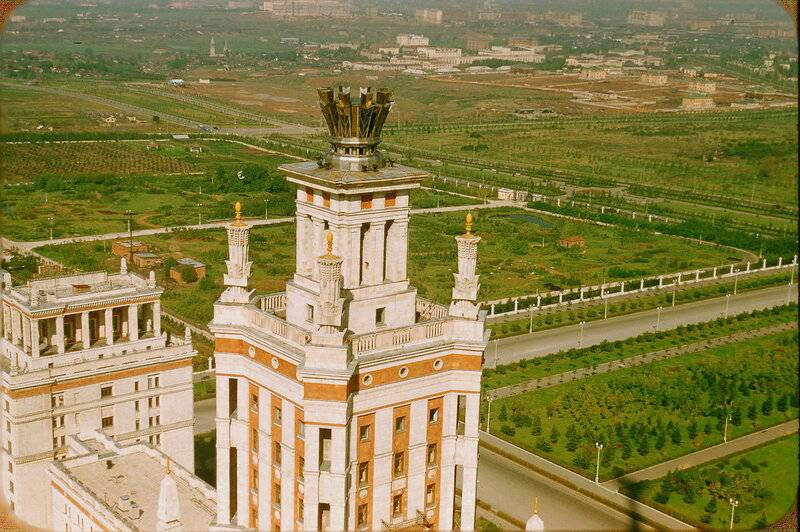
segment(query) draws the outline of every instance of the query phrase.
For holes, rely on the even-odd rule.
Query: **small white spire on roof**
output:
[[[539,514],[539,504],[538,497],[534,497],[533,510],[533,514],[528,520],[525,528],[526,532],[533,531],[545,531],[544,523]]]
[[[165,463],[164,477],[161,481],[158,502],[156,530],[159,532],[168,531],[176,532],[182,530],[182,525],[180,521],[180,509],[177,485],[171,473],[170,460],[168,456]]]

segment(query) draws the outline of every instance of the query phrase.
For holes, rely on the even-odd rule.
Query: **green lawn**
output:
[[[533,217],[511,209],[476,211],[476,229],[483,239],[480,245],[478,268],[482,283],[481,297],[494,299],[565,286],[597,283],[607,277],[609,265],[632,261],[645,275],[724,263],[728,256],[724,251],[664,236],[654,237],[632,231],[601,227],[549,217]],[[211,305],[221,290],[220,282],[227,253],[226,233],[221,229],[198,231],[183,231],[137,238],[149,245],[153,252],[176,257],[189,256],[206,264],[208,280],[201,284],[177,285],[159,272],[159,280],[166,288],[163,298],[164,308],[200,326],[204,326],[212,317]],[[449,302],[452,286],[452,272],[457,266],[454,236],[464,232],[464,212],[412,216],[410,235],[410,277],[422,296],[434,298],[442,302]],[[251,285],[260,292],[280,291],[294,271],[294,228],[289,224],[254,228],[251,233],[251,259],[254,263]],[[40,248],[42,253],[71,267],[86,271],[105,269],[116,270],[119,266],[118,258],[111,256],[109,243],[88,242]],[[554,242],[559,235],[584,234],[589,242],[587,253],[559,248]],[[546,238],[546,248],[539,247],[540,235]],[[549,225],[546,230],[529,219]]]
[[[647,353],[669,348],[778,324],[796,322],[798,317],[797,305],[784,306],[732,316],[703,323],[681,326],[673,330],[654,333],[646,333],[623,341],[605,342],[592,347],[581,349],[574,349],[547,356],[500,366],[496,369],[485,369],[483,373],[482,386],[486,389],[495,389],[573,370],[577,368],[591,367],[614,360],[621,360]]]
[[[728,529],[730,525],[730,497],[740,501],[734,515],[734,529],[741,530],[762,529],[784,517],[796,501],[798,481],[798,435],[793,435],[753,449],[699,466],[676,472],[656,480],[642,482],[627,488],[626,493],[652,506],[672,514],[689,523],[702,528]]]
[[[607,479],[675,458],[721,442],[726,401],[732,418],[728,433],[729,438],[734,438],[798,417],[797,330],[740,342],[639,366],[596,375],[565,384],[495,400],[492,406],[491,432],[588,477],[594,477],[595,441],[605,443],[600,470],[601,478]]]
[[[521,130],[504,130],[481,132],[445,131],[406,133],[389,137],[390,143],[465,157],[477,157],[485,161],[512,162],[578,172],[621,181],[678,187],[796,206],[795,193],[798,184],[797,163],[797,114],[762,114],[742,121],[710,120],[699,121],[689,114],[680,123],[654,115],[649,121],[631,124],[598,118],[594,124],[561,122],[546,123]]]

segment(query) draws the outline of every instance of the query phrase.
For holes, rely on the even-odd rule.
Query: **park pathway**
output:
[[[587,377],[670,358],[728,344],[797,328],[797,323],[791,322],[732,334],[720,337],[695,342],[677,347],[669,348],[599,364],[593,369],[589,367],[577,368],[573,370],[491,390],[486,392],[487,398],[493,400],[566,383]]]
[[[686,455],[637,471],[628,474],[602,483],[604,487],[616,491],[622,486],[646,480],[650,480],[659,478],[674,470],[682,470],[695,466],[764,444],[791,434],[797,434],[799,426],[799,419],[794,419],[784,423],[753,433]]]

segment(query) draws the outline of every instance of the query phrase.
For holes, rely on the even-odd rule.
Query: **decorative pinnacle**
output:
[[[235,218],[234,223],[233,225],[238,227],[246,225],[242,222],[241,217],[241,206],[240,202],[237,201],[235,204]]]
[[[539,501],[538,497],[534,497],[533,509],[533,513],[534,515],[538,515],[539,513]]]
[[[466,236],[472,236],[473,220],[473,216],[471,212],[472,211],[469,211],[466,216],[466,222],[465,226],[466,230]]]
[[[164,470],[165,476],[169,476],[171,473],[171,461],[169,457],[167,457],[165,462],[165,466]]]
[[[328,231],[326,237],[327,251],[328,255],[332,255],[333,239],[333,233],[330,231]]]

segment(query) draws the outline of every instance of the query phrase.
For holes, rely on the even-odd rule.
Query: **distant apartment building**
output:
[[[473,34],[469,34],[466,38],[466,48],[473,51],[477,52],[489,49],[492,39],[492,35]]]
[[[418,56],[422,59],[438,65],[445,65],[454,66],[460,64],[462,59],[462,50],[458,48],[430,47],[419,47],[417,51]]]
[[[716,83],[708,81],[695,81],[690,84],[689,90],[696,93],[707,94],[714,94],[716,91]]]
[[[192,365],[193,349],[190,337],[170,338],[161,328],[160,288],[156,286],[154,273],[148,279],[129,273],[123,257],[119,273],[96,272],[43,278],[15,287],[9,274],[3,271],[0,295],[0,370],[2,405],[0,428],[0,472],[3,496],[19,519],[37,528],[52,529],[50,485],[46,470],[53,461],[66,458],[68,436],[99,431],[123,444],[149,442],[191,472],[194,466]]]
[[[583,25],[583,12],[557,12],[549,11],[545,13],[539,14],[529,13],[527,17],[528,22],[550,22],[565,27],[579,27]]]
[[[498,11],[480,11],[477,17],[479,21],[498,21],[502,19],[502,12]]]
[[[436,9],[416,9],[414,14],[416,21],[421,23],[437,25],[441,25],[442,23],[443,14],[442,10]]]
[[[668,81],[668,74],[642,74],[640,81],[641,84],[651,86],[665,86]]]
[[[351,18],[353,15],[353,7],[351,2],[346,0],[264,0],[260,9],[275,17],[282,18],[303,18],[316,17],[339,18]]]
[[[396,36],[396,43],[401,47],[412,47],[429,46],[429,39],[423,35],[411,34],[400,34]]]
[[[591,69],[587,70],[582,70],[579,75],[579,79],[592,81],[603,80],[607,79],[608,74],[605,70],[595,69]]]
[[[627,15],[627,20],[628,24],[641,26],[654,27],[660,27],[664,25],[666,20],[666,15],[661,12],[637,10],[630,10]]]
[[[523,48],[515,48],[500,46],[493,46],[488,50],[480,51],[478,55],[478,59],[497,59],[511,61],[531,63],[540,63],[544,61],[545,56],[531,49]]]
[[[690,95],[682,99],[681,109],[692,111],[703,110],[707,110],[715,108],[715,102],[711,96],[698,94],[696,95]]]
[[[507,39],[507,45],[510,47],[525,47],[530,48],[538,46],[538,40],[533,37],[518,36],[514,36]]]

